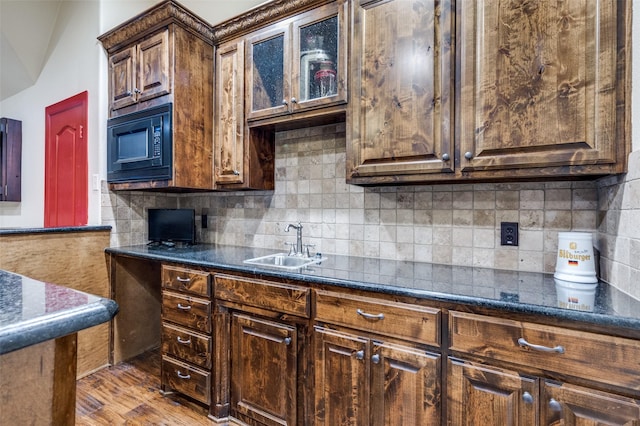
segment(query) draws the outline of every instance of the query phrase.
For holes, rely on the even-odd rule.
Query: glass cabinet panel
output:
[[[284,79],[285,75],[284,66],[284,33],[280,35],[254,44],[252,46],[253,72],[252,91],[252,110],[257,111],[281,106],[285,97],[284,90]]]
[[[330,96],[337,94],[338,46],[338,16],[332,17],[300,28],[299,32],[300,48],[299,56],[300,68],[299,96],[301,101]]]

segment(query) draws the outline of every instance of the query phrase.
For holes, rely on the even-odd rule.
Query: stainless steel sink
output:
[[[290,256],[285,253],[279,253],[245,260],[244,263],[262,266],[272,267],[281,269],[294,270],[302,268],[319,263],[326,259],[322,258],[314,258]]]

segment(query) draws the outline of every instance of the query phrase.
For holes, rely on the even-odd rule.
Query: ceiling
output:
[[[52,37],[59,11],[63,0],[0,0],[0,101],[5,99],[35,84],[42,70],[49,52],[49,41]],[[30,25],[25,25],[26,21]]]

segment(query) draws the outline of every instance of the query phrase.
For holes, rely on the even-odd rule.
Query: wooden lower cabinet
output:
[[[545,381],[542,386],[541,393],[541,421],[546,425],[564,425],[568,426],[581,425],[640,425],[640,401],[615,394],[603,392],[588,388],[567,384]]]
[[[315,425],[343,425],[440,425],[440,355],[411,347],[393,344],[386,344],[364,336],[340,332],[317,326],[314,330],[315,404]]]
[[[538,425],[537,396],[539,392],[539,383],[536,378],[523,376],[516,372],[449,358],[448,363],[448,404],[447,425],[455,426],[462,425]]]
[[[238,312],[234,312],[231,321],[231,367],[230,371],[231,389],[231,413],[233,417],[249,424],[274,425],[295,425],[297,416],[297,345],[296,328],[287,324],[268,320]]]
[[[447,425],[567,425],[640,425],[640,401],[614,394],[576,385],[547,380],[542,378],[525,375],[520,372],[453,358],[448,359],[448,406]]]
[[[214,277],[215,310],[216,356],[214,374],[214,397],[212,417],[222,421],[227,416],[230,424],[267,425],[307,425],[309,384],[307,379],[308,341],[308,324],[310,316],[310,291],[308,287],[273,281],[217,273]]]

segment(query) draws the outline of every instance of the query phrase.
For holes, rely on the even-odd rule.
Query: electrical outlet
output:
[[[518,246],[518,222],[501,222],[501,245]]]

